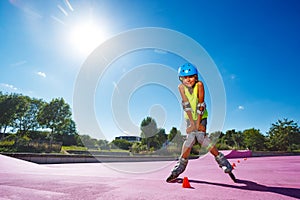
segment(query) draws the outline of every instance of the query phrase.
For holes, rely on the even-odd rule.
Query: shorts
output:
[[[192,147],[195,143],[197,138],[198,143],[202,144],[204,141],[206,134],[205,132],[195,131],[196,132],[192,132],[188,134],[187,135],[185,143],[186,148],[187,147]],[[206,128],[207,124],[207,118],[203,118],[205,119],[202,119],[200,123]],[[188,119],[186,122],[187,122],[187,128],[190,124],[189,120]],[[196,121],[195,122],[196,124]]]
[[[200,122],[206,129],[207,123],[207,118],[205,118],[201,120]],[[187,127],[190,126],[190,122],[187,118],[186,123],[187,123]],[[196,120],[193,122],[196,123]]]

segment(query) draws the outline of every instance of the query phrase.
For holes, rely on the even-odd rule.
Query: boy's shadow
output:
[[[266,192],[271,192],[283,195],[300,199],[300,190],[299,188],[295,188],[275,187],[271,187],[262,185],[252,181],[236,179],[236,183],[243,184],[245,185],[234,185],[219,183],[209,182],[205,181],[193,180],[189,180],[189,182],[196,183],[214,185],[223,187],[227,187],[245,190],[255,191]],[[182,183],[183,179],[181,178],[177,178],[177,183]]]

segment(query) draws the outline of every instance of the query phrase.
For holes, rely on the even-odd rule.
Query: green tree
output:
[[[154,147],[155,150],[159,149],[164,145],[166,144],[168,136],[167,135],[165,132],[165,129],[160,128],[155,136],[151,136],[154,137],[153,141],[151,146]]]
[[[241,131],[236,132],[235,129],[230,130],[226,131],[225,137],[224,135],[222,139],[224,141],[221,141],[232,148],[237,149],[239,149],[243,148],[244,144],[243,143],[243,135]]]
[[[216,131],[212,133],[211,133],[209,137],[213,145],[214,143],[216,147],[218,148],[216,149],[225,150],[230,149],[226,142],[225,134],[221,131]]]
[[[209,134],[209,139],[210,137],[211,142],[215,144],[215,143],[219,143],[221,142],[221,138],[225,135],[222,131],[216,131],[214,132],[213,132]]]
[[[26,135],[29,131],[29,130],[34,131],[38,129],[40,127],[38,122],[37,115],[43,103],[42,101],[37,99],[33,99],[27,96],[21,96],[21,95],[16,97],[17,103],[17,107],[15,115],[15,117],[13,125],[14,128],[18,129],[18,133],[22,134],[20,135],[22,136]]]
[[[149,150],[151,146],[151,142],[152,144],[154,139],[155,141],[155,137],[152,136],[155,136],[158,132],[158,130],[157,125],[154,119],[150,117],[148,117],[142,120],[140,128],[141,130],[142,144],[146,144],[147,145],[147,149]]]
[[[3,135],[9,127],[12,127],[14,120],[15,120],[18,107],[18,102],[17,100],[18,96],[17,94],[3,95],[1,92],[0,101],[0,131],[2,131]]]
[[[25,96],[23,96],[19,95],[15,97],[16,105],[15,113],[14,118],[13,127],[19,130],[19,134],[20,132],[21,136],[24,136],[25,134],[26,129],[27,131],[27,124],[24,120],[25,113],[29,110],[29,106],[30,98]]]
[[[70,123],[67,123],[66,126],[64,126],[62,130],[62,134],[57,135],[57,136],[61,136],[61,140],[65,146],[76,145],[77,143],[77,135],[78,135],[75,122],[72,120],[70,120]]]
[[[39,111],[44,104],[45,102],[44,103],[41,99],[29,98],[29,107],[25,113],[23,119],[23,126],[22,128],[26,133],[28,130],[35,131],[40,128],[40,125],[38,121],[38,115]]]
[[[231,147],[234,147],[235,145],[235,143],[233,135],[237,133],[236,132],[235,129],[231,129],[233,130],[227,130],[224,137],[223,138],[224,143]]]
[[[169,141],[174,144],[177,146],[175,147],[180,147],[182,146],[183,142],[184,141],[180,131],[178,130],[176,129],[178,128],[173,127],[172,128],[169,134],[168,135],[168,141]]]
[[[80,141],[82,142],[83,146],[87,147],[88,148],[95,148],[99,145],[97,145],[97,140],[92,138],[88,135],[80,135]]]
[[[109,146],[109,142],[106,140],[101,139],[97,141],[97,144],[101,150],[109,150],[110,149]]]
[[[157,126],[156,122],[153,118],[149,117],[147,117],[142,121],[140,129],[142,130],[142,131],[141,135],[142,139],[141,141],[142,145],[147,145],[147,150],[157,150],[167,143],[168,136],[167,135],[165,132],[165,129],[159,128],[157,128]]]
[[[257,129],[251,128],[253,129],[248,129],[243,131],[244,141],[245,146],[249,149],[254,151],[265,150],[265,136],[261,134],[259,129]]]
[[[237,132],[236,132],[232,135],[234,143],[235,149],[243,149],[244,147],[244,141],[243,132],[239,131]]]
[[[267,144],[269,149],[272,150],[287,151],[291,151],[297,148],[299,148],[300,142],[300,130],[298,125],[293,120],[289,120],[285,118],[286,119],[280,120],[279,120],[275,123],[272,124],[272,126],[267,134],[268,136],[268,140]]]
[[[49,134],[50,140],[50,144],[52,144],[54,138],[58,136],[55,135],[61,134],[65,131],[66,127],[70,126],[70,123],[72,123],[70,107],[64,100],[63,98],[55,98],[57,99],[53,99],[50,103],[46,103],[41,109],[38,114],[38,118],[39,124],[43,126],[43,128],[47,128],[51,129],[50,136]]]

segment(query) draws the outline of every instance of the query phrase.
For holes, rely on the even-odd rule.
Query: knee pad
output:
[[[203,132],[199,132],[196,137],[197,137],[197,141],[201,144],[202,147],[207,149],[208,151],[212,146],[211,141],[207,134]]]
[[[209,137],[207,136],[205,136],[202,144],[203,146],[208,148],[209,147],[211,146],[211,141]]]
[[[205,137],[205,133],[203,132],[198,131],[196,134],[196,137],[199,144],[202,144],[204,141]]]
[[[187,137],[184,143],[184,146],[188,148],[192,148],[195,143],[195,134],[196,133],[192,132],[188,134],[187,133]]]

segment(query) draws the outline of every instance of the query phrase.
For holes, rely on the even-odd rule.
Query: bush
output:
[[[147,150],[147,146],[145,145],[140,144],[142,143],[136,142],[132,144],[131,151],[133,153],[138,153],[143,152]]]
[[[114,145],[118,148],[125,150],[129,150],[131,147],[133,143],[123,139],[115,139],[117,140],[113,140],[112,143]]]
[[[215,145],[218,150],[228,150],[231,148],[226,144],[222,143],[218,143]]]
[[[15,134],[6,137],[4,141],[0,141],[0,151],[3,152],[24,152],[41,153],[60,152],[61,150],[61,143],[52,143],[50,146],[50,141],[46,140],[31,140],[26,136],[25,136],[18,138]]]
[[[15,141],[13,140],[3,140],[5,141],[0,141],[0,152],[15,152],[16,150],[14,147]]]

